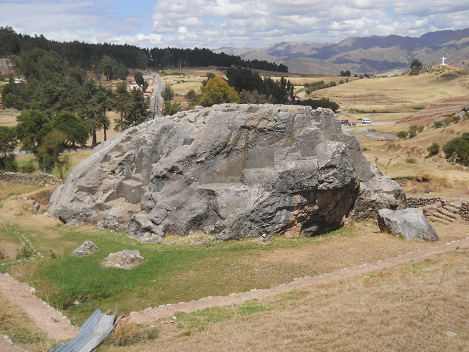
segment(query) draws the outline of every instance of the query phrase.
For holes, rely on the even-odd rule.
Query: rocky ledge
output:
[[[91,156],[76,167],[63,185],[58,188],[51,198],[49,214],[60,217],[62,221],[89,222],[118,229],[120,223],[131,237],[157,243],[168,233],[185,235],[197,229],[214,235],[220,240],[258,236],[264,233],[278,233],[288,236],[311,236],[331,231],[343,225],[346,218],[362,219],[376,216],[380,208],[399,209],[405,208],[405,194],[398,184],[383,174],[362,155],[359,144],[351,132],[339,122],[336,115],[329,109],[313,109],[301,106],[224,104],[207,108],[198,108],[144,123],[128,130],[95,148]]]

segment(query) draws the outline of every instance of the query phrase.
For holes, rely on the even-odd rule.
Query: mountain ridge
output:
[[[463,67],[469,67],[469,63],[467,59],[469,52],[469,28],[458,30],[445,30],[426,33],[419,37],[415,37],[392,35],[387,36],[349,37],[337,43],[318,43],[280,42],[261,48],[236,48],[224,47],[213,51],[217,53],[223,52],[227,54],[237,55],[244,59],[256,59],[269,60],[286,65],[291,73],[316,74],[329,74],[336,75],[343,70],[349,70],[353,73],[369,73],[376,74],[390,71],[408,69],[413,58],[417,58],[426,65],[432,65],[439,64],[443,56],[447,57],[447,64]]]

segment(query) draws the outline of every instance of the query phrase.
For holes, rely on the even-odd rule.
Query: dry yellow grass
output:
[[[0,126],[4,126],[11,127],[16,125],[17,124],[16,115],[17,117],[20,113],[18,110],[14,109],[0,109]]]
[[[411,113],[419,110],[427,106],[431,103],[439,100],[467,95],[467,86],[469,82],[469,77],[465,71],[461,71],[461,74],[456,74],[450,79],[444,77],[453,70],[449,68],[441,72],[434,72],[423,74],[416,76],[399,76],[388,78],[358,79],[345,84],[319,91],[313,92],[312,97],[315,98],[327,97],[339,103],[342,110],[352,111],[366,111],[369,118],[371,112],[374,120],[373,112],[378,113],[386,112],[395,113]]]
[[[211,325],[203,331],[193,332],[191,336],[182,336],[176,332],[165,334],[165,329],[154,342],[128,347],[124,351],[221,351],[418,351],[466,351],[469,334],[467,327],[467,317],[469,313],[469,278],[466,274],[469,269],[469,256],[467,250],[462,250],[432,257],[421,262],[391,268],[357,278],[328,283],[316,288],[258,302],[278,309],[267,312],[261,312],[245,317],[236,317],[228,321]],[[106,351],[123,351],[118,348],[107,348]]]

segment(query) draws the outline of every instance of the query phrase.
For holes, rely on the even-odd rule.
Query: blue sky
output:
[[[460,0],[395,1],[385,0],[337,0],[331,3],[320,0],[146,0],[125,1],[104,0],[0,0],[0,26],[9,26],[19,33],[32,35],[41,33],[48,38],[61,41],[71,41],[75,40],[93,43],[103,42],[135,45],[143,47],[207,47],[212,49],[229,46],[238,48],[261,47],[284,41],[313,43],[336,42],[354,36],[386,35],[419,36],[428,32],[449,29],[462,29],[468,27],[469,2]]]

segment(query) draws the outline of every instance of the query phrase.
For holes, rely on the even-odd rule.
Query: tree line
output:
[[[260,60],[243,60],[239,56],[229,55],[223,53],[217,54],[206,48],[185,49],[175,48],[156,49],[141,48],[131,45],[121,45],[105,43],[92,44],[75,41],[71,42],[59,42],[47,39],[43,35],[33,36],[18,34],[10,27],[0,27],[0,57],[17,56],[23,57],[23,53],[36,49],[42,49],[49,52],[56,52],[73,67],[96,71],[102,66],[103,58],[107,57],[105,67],[112,67],[115,72],[118,66],[125,67],[129,69],[137,69],[171,67],[204,67],[213,66],[228,67],[234,65],[239,65],[255,69],[283,72],[288,72],[287,66]]]

